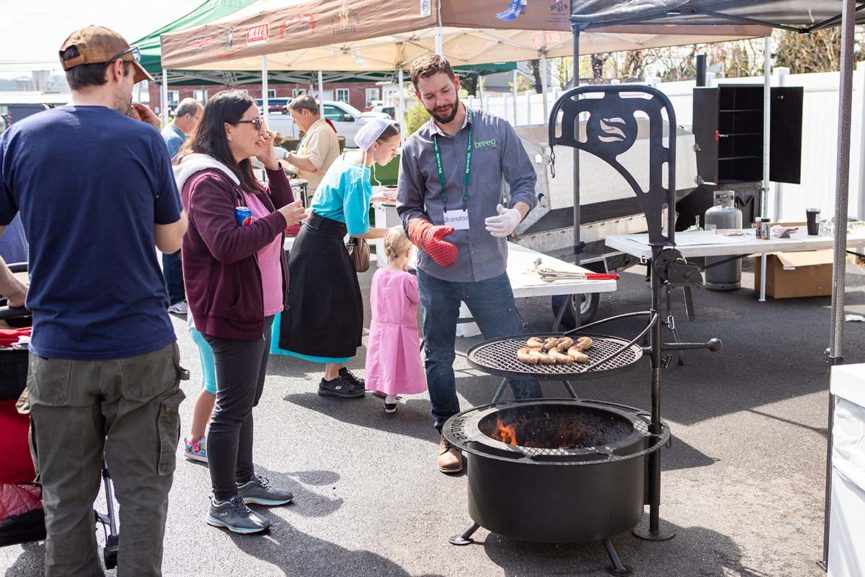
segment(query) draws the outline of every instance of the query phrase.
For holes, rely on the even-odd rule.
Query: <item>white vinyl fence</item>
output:
[[[802,86],[804,90],[801,172],[801,185],[773,183],[769,194],[768,213],[775,221],[804,221],[806,208],[819,207],[823,218],[834,216],[836,175],[839,73],[827,73],[774,76],[772,86]],[[865,147],[862,120],[865,107],[865,66],[861,62],[854,75],[850,170],[849,216],[865,220],[865,183],[861,176],[865,167]],[[506,119],[517,126],[546,124],[544,111],[550,110],[562,91],[557,90],[546,93],[546,108],[542,95],[526,92],[518,94],[485,94],[483,98],[469,98],[469,106],[483,109]],[[655,84],[670,98],[675,110],[678,124],[690,130],[692,123],[692,91],[696,83],[690,81]],[[716,83],[742,84],[747,83],[763,85],[763,77],[720,80]]]

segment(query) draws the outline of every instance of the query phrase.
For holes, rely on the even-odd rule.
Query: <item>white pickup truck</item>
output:
[[[390,119],[390,115],[380,112],[369,112],[363,113],[349,104],[341,101],[325,101],[319,105],[323,116],[334,124],[338,135],[345,137],[347,147],[354,147],[354,137],[357,132],[369,119],[378,117]],[[287,113],[283,114],[270,112],[268,116],[268,125],[271,130],[278,131],[285,136],[294,137],[298,136],[298,128]]]

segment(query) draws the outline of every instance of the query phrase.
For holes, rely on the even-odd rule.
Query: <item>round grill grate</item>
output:
[[[467,359],[474,368],[496,375],[508,378],[533,378],[547,380],[556,380],[626,368],[640,359],[643,354],[642,348],[636,345],[629,345],[627,340],[614,337],[590,335],[593,340],[593,348],[585,352],[590,358],[589,363],[581,364],[530,365],[519,361],[517,357],[517,351],[525,346],[528,336],[509,337],[487,341],[474,346],[467,353]],[[621,351],[601,364],[589,370],[594,363],[616,352]],[[542,338],[549,336],[562,336],[560,333],[550,335],[536,335]]]

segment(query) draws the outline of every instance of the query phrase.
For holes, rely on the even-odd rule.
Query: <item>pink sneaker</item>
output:
[[[206,447],[206,436],[202,436],[199,439],[190,441],[189,439],[184,439],[184,456],[186,459],[205,463],[208,463]]]

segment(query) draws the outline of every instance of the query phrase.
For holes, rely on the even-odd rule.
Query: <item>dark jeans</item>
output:
[[[257,405],[262,394],[269,354],[273,316],[264,318],[262,339],[250,340],[229,339],[204,335],[213,352],[216,370],[217,392],[216,407],[211,419],[207,442],[208,462],[214,497],[221,502],[237,495],[237,484],[243,484],[252,478],[254,472],[253,457],[254,426],[252,408]]]
[[[426,374],[431,404],[431,411],[435,419],[434,426],[440,431],[446,420],[460,411],[456,390],[454,371],[456,325],[458,320],[461,301],[466,303],[486,340],[520,334],[520,323],[507,273],[481,282],[453,282],[441,280],[418,269],[419,289],[423,313],[423,330]],[[542,394],[538,382],[533,380],[510,380],[509,384],[516,398],[540,398]]]
[[[172,305],[185,300],[185,293],[182,272],[181,251],[168,254],[162,254],[163,274],[169,298],[169,304]]]
[[[116,493],[122,530],[119,546],[117,575],[155,577],[161,575],[164,529],[180,431],[178,407],[185,395],[180,389],[179,348],[174,343],[154,352],[124,359],[88,361],[44,358],[31,354],[28,381],[31,422],[31,446],[42,486],[47,534],[45,550],[45,575],[67,577],[102,576],[94,530],[93,504],[100,488],[100,473],[104,457],[110,471]]]

